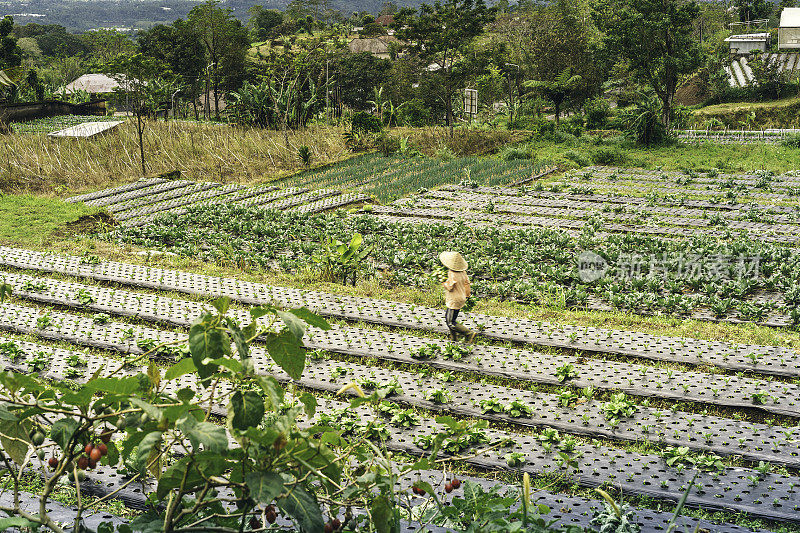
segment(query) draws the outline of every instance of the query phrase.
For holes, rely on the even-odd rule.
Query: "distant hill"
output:
[[[12,14],[19,25],[34,22],[41,24],[59,24],[74,32],[103,28],[116,28],[130,30],[143,29],[159,23],[169,23],[178,18],[184,18],[193,7],[199,4],[202,0],[0,0],[0,17]],[[284,9],[290,0],[226,0],[222,4],[234,10],[234,14],[244,21],[248,19],[248,9],[256,3],[268,8]],[[366,11],[378,14],[385,0],[331,0],[331,6],[347,16],[354,11]],[[400,5],[407,3],[395,1]]]

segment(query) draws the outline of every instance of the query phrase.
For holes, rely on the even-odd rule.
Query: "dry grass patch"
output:
[[[349,156],[340,128],[316,126],[301,130],[288,132],[288,146],[282,132],[269,130],[239,128],[226,125],[171,122],[149,122],[146,132],[145,142],[149,174],[155,175],[179,169],[184,178],[228,182],[255,183],[269,181],[300,170],[303,164],[298,157],[298,148],[306,144],[312,151],[312,165],[327,164]],[[7,193],[41,193],[67,196],[131,181],[141,177],[135,126],[129,121],[113,132],[93,139],[53,139],[37,134],[15,134],[3,136],[0,145],[0,190]]]

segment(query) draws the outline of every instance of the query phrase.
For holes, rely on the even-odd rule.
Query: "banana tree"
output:
[[[559,124],[561,107],[564,101],[576,91],[578,90],[583,80],[580,75],[572,75],[572,67],[567,67],[552,80],[548,81],[530,80],[523,83],[525,87],[532,89],[551,101],[554,105],[555,116],[556,124]]]
[[[20,67],[9,68],[11,69],[0,70],[0,87],[7,88],[14,88],[22,77],[24,70]],[[0,112],[0,134],[11,133],[11,129],[5,121],[4,116]]]

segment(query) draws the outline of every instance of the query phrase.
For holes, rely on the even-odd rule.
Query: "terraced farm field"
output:
[[[640,314],[663,314],[712,321],[751,322],[778,327],[800,325],[800,264],[796,248],[800,233],[800,209],[797,204],[797,178],[791,175],[698,176],[591,168],[579,174],[548,178],[517,187],[484,187],[474,182],[444,185],[384,205],[366,206],[363,214],[347,218],[325,213],[311,217],[266,211],[257,212],[228,205],[212,205],[190,210],[154,225],[119,230],[109,237],[117,242],[174,252],[184,255],[291,272],[300,271],[327,235],[343,241],[358,232],[371,248],[370,263],[363,265],[366,276],[377,275],[392,286],[427,287],[443,242],[462,251],[469,260],[476,293],[482,298],[496,298],[568,309],[625,310]],[[598,258],[597,272],[582,272],[580,260],[587,252]]]
[[[249,271],[307,275],[325,260],[320,250],[360,233],[368,254],[356,275],[398,295],[397,300],[366,297],[371,285],[317,291],[84,256],[1,247],[0,357],[6,367],[60,383],[89,384],[115,366],[122,389],[158,391],[161,411],[139,398],[118,408],[135,412],[134,425],[99,422],[102,427],[139,436],[139,466],[125,464],[138,486],[101,463],[88,469],[81,490],[163,521],[176,507],[151,507],[143,494],[181,489],[192,495],[219,482],[221,495],[252,490],[253,507],[221,504],[220,513],[241,516],[242,532],[268,524],[304,531],[348,531],[355,512],[379,516],[375,494],[400,494],[402,531],[463,531],[474,521],[470,511],[447,512],[507,493],[506,515],[527,522],[530,503],[548,507],[541,520],[568,533],[570,526],[604,531],[687,532],[800,531],[800,256],[796,250],[800,235],[799,177],[758,172],[738,176],[595,167],[567,174],[549,173],[527,161],[459,160],[443,163],[434,160],[367,155],[327,169],[299,174],[284,183],[248,187],[162,179],[146,180],[70,199],[106,209],[121,225],[103,237],[105,245],[157,250]],[[462,322],[480,333],[471,345],[447,340],[442,308],[418,304],[440,289],[431,274],[443,249],[459,249],[467,258],[480,312],[465,310]],[[194,474],[183,455],[201,449],[200,455],[222,449],[231,457],[212,456],[226,466],[260,448],[288,456],[307,476],[217,481],[223,470]],[[333,475],[322,460],[330,451],[357,463]],[[94,399],[123,394],[102,380],[86,393]],[[325,446],[293,454],[296,446],[321,433]],[[371,194],[390,202],[351,212],[337,208],[367,203]],[[261,434],[264,420],[292,426],[286,433]],[[170,450],[163,470],[144,467],[160,450]],[[301,509],[322,508],[328,522],[313,522]],[[48,453],[64,439],[60,429],[43,440]],[[600,499],[598,487],[628,505],[616,508]],[[169,447],[157,447],[179,431],[189,436]],[[191,401],[199,401],[205,412],[187,420]],[[287,336],[302,337],[302,349],[291,349]],[[583,324],[569,322],[569,313],[583,313]],[[381,448],[394,455],[372,463]],[[57,412],[81,421],[88,413]],[[348,496],[366,507],[339,504]],[[299,486],[298,503],[285,503]]]

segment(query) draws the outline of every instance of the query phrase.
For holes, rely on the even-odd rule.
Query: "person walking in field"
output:
[[[468,265],[466,261],[459,252],[446,251],[441,253],[439,257],[442,264],[448,269],[447,279],[441,283],[445,290],[446,312],[446,323],[450,331],[450,340],[458,340],[458,334],[463,335],[467,342],[471,343],[478,333],[457,322],[459,311],[463,308],[471,294],[470,282],[466,272]]]

